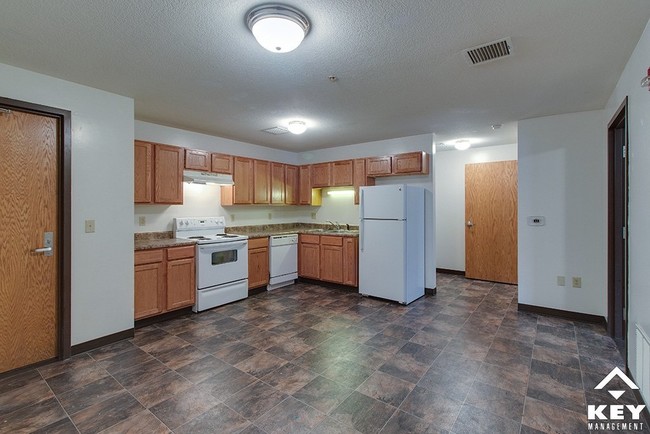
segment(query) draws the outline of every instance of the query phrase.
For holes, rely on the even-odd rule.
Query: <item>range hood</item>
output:
[[[234,184],[232,175],[226,174],[220,174],[208,172],[195,171],[185,170],[183,173],[183,181],[186,182],[200,184],[211,184],[230,185]]]

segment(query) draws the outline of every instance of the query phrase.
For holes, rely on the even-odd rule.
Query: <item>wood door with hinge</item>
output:
[[[517,161],[503,161],[498,162],[467,164],[465,168],[465,274],[468,278],[515,284],[517,281]]]
[[[2,200],[0,207],[0,328],[0,373],[57,357],[59,353],[60,307],[60,248],[60,212],[59,195],[62,189],[59,174],[62,124],[59,118],[14,110],[4,111],[0,112],[0,196]]]

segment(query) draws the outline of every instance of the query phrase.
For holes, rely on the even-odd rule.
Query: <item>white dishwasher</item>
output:
[[[284,235],[276,235],[270,237],[270,279],[267,289],[272,290],[281,287],[293,284],[295,280],[298,276],[297,272],[298,268],[298,234],[286,234]]]

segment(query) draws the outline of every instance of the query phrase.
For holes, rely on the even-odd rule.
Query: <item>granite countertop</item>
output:
[[[156,249],[172,247],[189,246],[197,244],[192,240],[172,238],[174,237],[171,231],[169,232],[158,232],[138,233],[134,234],[134,251]]]

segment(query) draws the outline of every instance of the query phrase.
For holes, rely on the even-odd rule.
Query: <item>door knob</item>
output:
[[[470,220],[468,220],[466,224],[467,227],[473,227],[474,225],[472,221]]]
[[[36,254],[44,254],[44,256],[53,256],[53,232],[45,232],[44,235],[44,247],[34,249],[34,250],[31,251]]]

